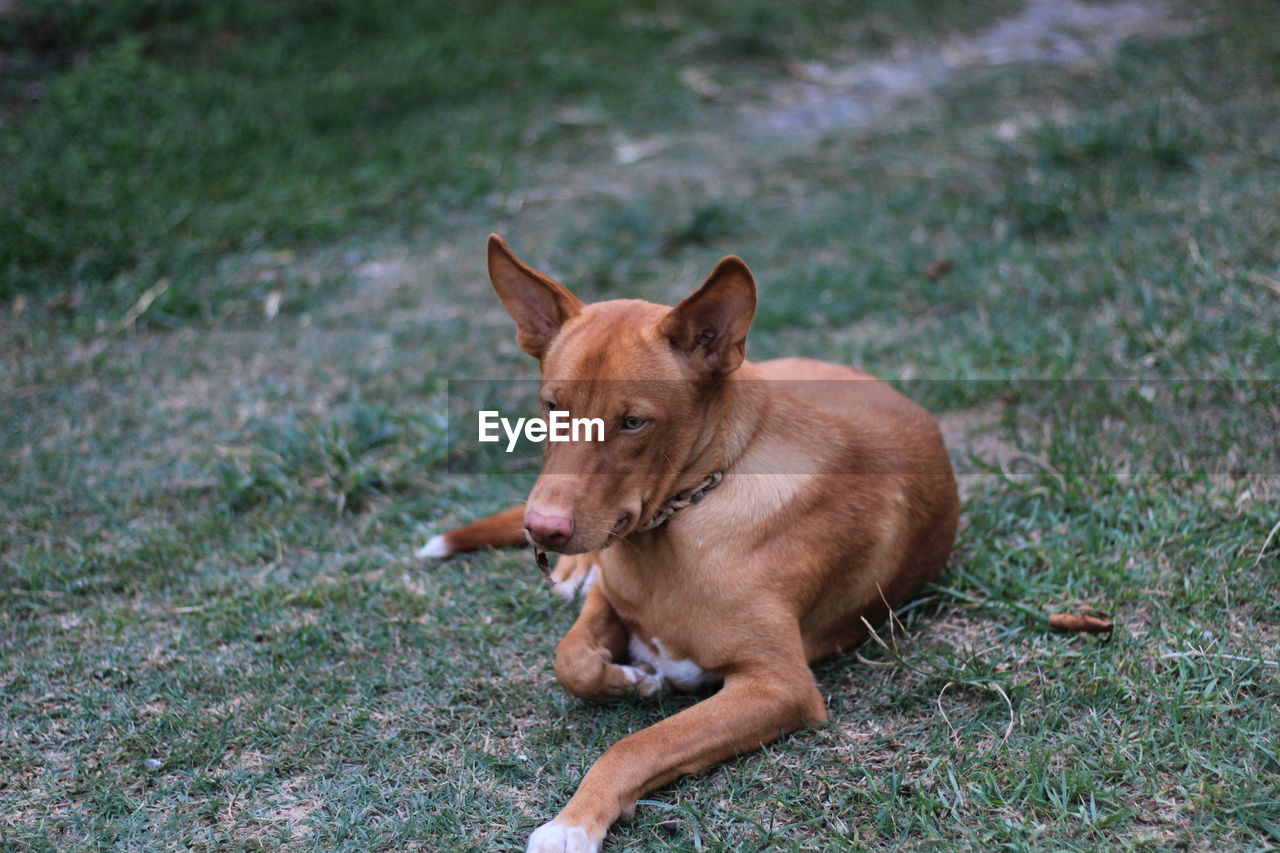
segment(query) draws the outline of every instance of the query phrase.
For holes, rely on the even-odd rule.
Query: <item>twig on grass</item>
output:
[[[936,698],[936,703],[940,713],[950,729],[953,739],[958,739],[958,731],[951,722],[942,704],[942,697],[949,688],[958,684],[968,686],[982,687],[995,691],[1005,702],[1009,710],[1010,718],[1000,742],[1001,747],[1005,744],[1010,736],[1015,725],[1016,716],[1010,698],[1004,689],[997,682],[973,680],[960,682],[948,682],[941,690]]]
[[[1280,520],[1277,520],[1276,524],[1272,527],[1257,555],[1254,562],[1254,567],[1259,565],[1263,556],[1272,542],[1280,531]]]
[[[163,278],[142,294],[130,309],[115,326],[115,331],[124,331],[133,327],[136,321],[148,310],[155,300],[168,290],[171,281],[167,278]]]
[[[1161,660],[1176,659],[1215,658],[1245,662],[1258,664],[1271,667],[1280,667],[1280,660],[1271,660],[1231,654],[1208,652],[1196,650],[1184,652],[1174,652],[1161,655]]]
[[[1025,451],[1018,450],[1010,453],[999,460],[1000,471],[1008,483],[1016,483],[1015,476],[1010,466],[1014,461],[1023,460],[1029,462],[1037,466],[1044,472],[1050,475],[1056,482],[1060,490],[1066,490],[1066,482],[1064,476],[1050,463],[1042,457]]]

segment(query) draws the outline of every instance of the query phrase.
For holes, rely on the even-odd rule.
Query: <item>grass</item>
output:
[[[790,59],[841,64],[938,51],[1021,9],[1017,4],[761,4],[627,5],[600,3],[434,7],[399,4],[25,3],[0,22],[0,132],[6,167],[0,181],[0,668],[0,849],[513,850],[572,793],[589,761],[621,736],[696,700],[578,702],[553,685],[552,647],[574,618],[522,554],[480,554],[429,567],[411,556],[427,534],[520,499],[529,479],[452,473],[442,420],[451,380],[532,376],[482,272],[482,239],[492,229],[587,298],[679,299],[728,251],[744,255],[762,284],[752,357],[801,353],[860,365],[893,380],[942,415],[967,494],[961,544],[948,572],[877,642],[816,667],[833,722],[650,795],[608,849],[1273,849],[1279,844],[1280,468],[1276,446],[1280,380],[1279,22],[1268,4],[1177,7],[1112,53],[1085,64],[1026,63],[958,71],[856,125],[779,133],[757,117],[798,97]],[[1111,638],[1053,634],[1040,614],[1087,605],[1114,614]],[[721,88],[709,101],[682,82],[690,66]]]

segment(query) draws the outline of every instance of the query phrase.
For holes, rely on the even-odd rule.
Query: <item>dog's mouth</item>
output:
[[[549,575],[551,568],[548,555],[552,553],[565,554],[584,553],[588,551],[601,550],[609,547],[630,532],[634,526],[635,514],[631,512],[625,512],[614,522],[605,541],[594,547],[589,546],[578,549],[570,549],[567,542],[565,547],[546,548],[533,542],[532,537],[528,537],[533,547],[536,565],[545,574]]]

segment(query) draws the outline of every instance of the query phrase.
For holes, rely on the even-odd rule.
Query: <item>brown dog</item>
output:
[[[745,341],[756,306],[756,287],[747,266],[734,256],[723,259],[702,287],[674,308],[629,299],[585,305],[560,284],[522,264],[496,235],[489,237],[488,262],[492,284],[517,325],[519,345],[541,363],[544,412],[557,407],[605,421],[605,441],[547,444],[543,470],[526,504],[435,538],[419,553],[438,557],[486,546],[525,544],[564,554],[553,577],[562,593],[588,587],[580,617],[556,649],[556,677],[573,695],[593,699],[674,688],[690,690],[723,682],[709,698],[615,744],[595,763],[558,817],[534,831],[527,851],[598,851],[609,826],[645,792],[828,717],[808,664],[857,643],[896,606],[941,572],[953,546],[960,504],[951,465],[937,425],[930,415],[879,380],[845,367],[803,359],[745,362]]]

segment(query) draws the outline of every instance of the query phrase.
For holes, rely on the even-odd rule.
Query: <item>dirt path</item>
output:
[[[905,99],[921,95],[961,74],[1022,62],[1057,64],[1101,63],[1107,61],[1127,37],[1173,28],[1170,10],[1162,3],[1137,0],[1101,5],[1055,0],[1030,0],[1020,14],[1004,19],[977,34],[950,37],[934,51],[898,53],[887,58],[839,65],[821,62],[792,63],[788,66],[794,80],[775,86],[767,103],[743,108],[748,124],[759,132],[811,137],[831,129],[861,126],[874,121]]]

